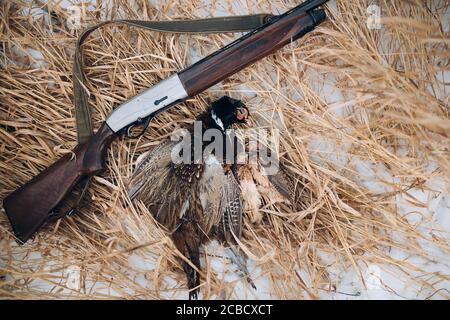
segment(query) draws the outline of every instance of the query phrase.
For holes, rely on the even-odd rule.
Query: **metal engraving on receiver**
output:
[[[113,111],[106,121],[107,125],[115,132],[117,132],[141,119],[143,119],[155,113],[159,110],[177,101],[182,100],[188,97],[188,95],[177,74],[175,74],[137,95],[120,106]]]

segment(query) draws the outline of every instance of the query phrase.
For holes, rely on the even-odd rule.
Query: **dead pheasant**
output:
[[[245,209],[253,222],[260,222],[259,209],[263,202],[291,201],[293,188],[282,172],[272,176],[266,175],[261,164],[224,164],[223,159],[211,153],[204,159],[196,158],[193,149],[195,136],[204,134],[207,129],[218,129],[226,147],[225,139],[233,139],[226,132],[234,123],[244,123],[249,114],[248,110],[240,101],[227,97],[223,97],[212,103],[208,110],[198,117],[196,121],[201,121],[201,133],[195,133],[194,126],[187,128],[189,139],[185,139],[181,142],[167,140],[139,158],[129,184],[129,195],[131,199],[138,199],[142,201],[160,224],[168,230],[178,250],[191,261],[195,268],[185,261],[180,261],[187,276],[187,281],[190,292],[190,298],[197,298],[200,277],[197,271],[200,267],[199,249],[201,245],[213,239],[219,240],[230,248],[232,261],[238,266],[238,271],[255,287],[248,273],[245,256],[235,241],[241,237],[242,229],[242,214]],[[174,150],[183,150],[189,150],[193,161],[186,163],[174,163],[173,158]],[[201,152],[207,146],[203,143]],[[233,143],[240,143],[236,139]],[[224,156],[227,150],[223,150]]]
[[[248,273],[245,261],[235,244],[235,238],[240,238],[242,222],[242,203],[239,185],[232,171],[213,154],[209,154],[206,159],[195,159],[190,163],[173,163],[172,158],[172,153],[175,148],[187,147],[193,152],[194,126],[187,128],[191,138],[181,142],[165,141],[140,158],[129,184],[129,195],[131,199],[137,198],[143,202],[159,223],[167,228],[178,250],[189,259],[196,268],[192,268],[189,263],[182,261],[182,265],[187,277],[188,286],[190,290],[190,298],[197,298],[200,279],[197,269],[200,270],[199,248],[204,243],[214,238],[226,243],[233,248],[234,255],[233,259],[243,273]],[[196,119],[202,123],[202,129],[201,136],[207,129],[216,129],[220,131],[223,139],[227,139],[226,131],[235,123],[244,123],[248,116],[248,110],[240,101],[224,97],[212,103],[208,110]]]

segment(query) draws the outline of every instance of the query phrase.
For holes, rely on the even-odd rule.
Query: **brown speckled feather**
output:
[[[294,203],[295,193],[295,186],[285,173],[282,167],[280,166],[279,170],[276,174],[272,175],[268,175],[268,178],[271,183],[277,192],[281,195],[288,201],[292,204]]]
[[[217,231],[219,239],[228,243],[234,243],[235,241],[233,235],[240,239],[242,228],[242,207],[241,192],[239,184],[231,171],[226,174],[226,182],[224,185],[224,190],[225,200],[223,208],[222,207],[223,214],[218,226]]]

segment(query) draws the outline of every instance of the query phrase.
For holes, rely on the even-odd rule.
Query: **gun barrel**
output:
[[[329,1],[327,0],[308,0],[295,7],[291,10],[301,10],[305,12],[308,12],[315,9],[324,4]]]

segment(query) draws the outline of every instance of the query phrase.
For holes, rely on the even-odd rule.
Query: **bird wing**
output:
[[[140,157],[140,161],[136,164],[136,168],[129,182],[128,188],[129,188],[128,194],[131,200],[138,199],[142,201],[159,223],[160,223],[170,230],[175,229],[183,215],[188,211],[191,204],[189,200],[188,193],[184,192],[181,184],[173,169],[172,153],[178,142],[170,141],[166,141],[156,147],[144,156]]]
[[[147,188],[157,181],[161,179],[161,176],[165,174],[164,168],[168,167],[171,161],[171,152],[176,143],[171,141],[165,141],[154,147],[152,150],[145,153],[138,157],[134,171],[129,181],[128,188],[128,194],[131,200],[137,197],[141,193],[143,188]]]
[[[203,215],[201,223],[201,227],[205,234],[209,234],[210,230],[219,223],[222,215],[223,202],[225,197],[224,190],[225,192],[224,186],[226,181],[226,177],[223,171],[223,167],[215,157],[214,155],[209,155],[204,164],[204,168],[198,184],[198,198],[203,210]]]

